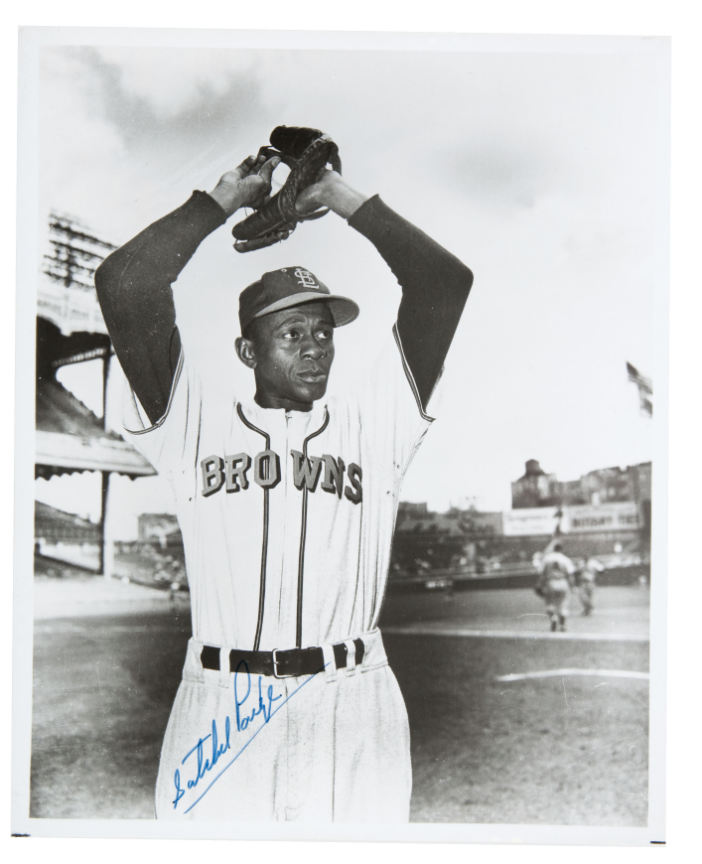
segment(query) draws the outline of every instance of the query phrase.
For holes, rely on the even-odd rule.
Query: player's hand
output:
[[[348,185],[338,172],[331,169],[325,169],[318,181],[305,188],[298,196],[295,203],[295,208],[298,214],[302,215],[312,212],[321,207],[326,207],[347,219],[369,198]]]
[[[234,169],[225,173],[220,179],[215,187],[209,194],[222,208],[229,217],[241,207],[248,206],[259,206],[266,200],[271,190],[271,180],[274,169],[280,163],[280,158],[276,156],[270,158],[250,156]]]

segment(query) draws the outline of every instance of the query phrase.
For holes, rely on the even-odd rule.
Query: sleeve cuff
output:
[[[366,233],[364,229],[368,228],[379,209],[387,208],[381,200],[378,194],[375,194],[360,205],[351,215],[347,220],[349,225],[362,233]]]
[[[376,194],[364,202],[348,219],[348,224],[376,245],[388,241],[394,244],[401,235],[406,222]]]
[[[209,227],[209,230],[213,230],[226,222],[227,217],[225,212],[221,206],[206,192],[199,190],[195,190],[192,194],[190,198],[186,203],[186,207],[191,215],[199,220],[202,220],[203,227]]]

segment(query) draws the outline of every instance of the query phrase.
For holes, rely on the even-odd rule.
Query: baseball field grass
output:
[[[521,589],[389,596],[383,615],[386,648],[406,701],[410,719],[414,779],[411,819],[418,822],[633,826],[646,825],[648,794],[648,590],[640,586],[601,588],[593,617],[572,616],[569,633],[550,635],[538,598]],[[187,604],[166,602],[145,612],[45,615],[35,623],[31,795],[31,816],[47,818],[153,818],[153,790],[161,740],[178,681],[190,625]]]

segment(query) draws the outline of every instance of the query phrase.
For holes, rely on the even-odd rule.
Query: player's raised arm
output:
[[[389,208],[378,196],[368,197],[354,190],[335,171],[327,171],[321,181],[301,194],[297,207],[301,210],[322,204],[346,219],[350,225],[372,241],[395,275],[402,289],[402,298],[398,312],[397,327],[405,357],[414,378],[423,408],[427,404],[441,371],[473,281],[473,274],[463,263],[420,230]]]
[[[166,410],[180,350],[180,338],[178,333],[171,287],[204,238],[241,207],[258,203],[269,193],[271,174],[279,160],[275,157],[267,160],[249,157],[236,168],[224,174],[210,194],[196,191],[186,203],[154,223],[109,256],[99,267],[95,276],[96,290],[106,324],[118,358],[131,386],[152,423],[161,418]]]

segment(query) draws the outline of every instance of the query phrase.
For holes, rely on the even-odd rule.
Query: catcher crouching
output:
[[[388,663],[378,622],[387,579],[393,530],[403,475],[432,422],[428,406],[472,284],[472,273],[456,258],[374,196],[361,194],[341,177],[337,148],[319,130],[284,129],[271,135],[271,147],[226,173],[209,193],[196,191],[181,207],[151,225],[105,260],[95,276],[98,295],[116,352],[134,393],[126,434],[171,485],[182,530],[191,598],[192,629],[180,684],[165,733],[156,788],[156,815],[161,818],[249,821],[291,820],[389,822],[408,821],[411,781],[408,717],[400,690]],[[355,300],[333,293],[312,270],[297,264],[267,273],[240,293],[236,354],[252,374],[254,389],[223,405],[181,338],[170,287],[201,242],[243,207],[257,207],[252,224],[234,226],[239,251],[251,251],[287,236],[301,217],[333,211],[374,245],[403,289],[395,325],[379,349],[373,377],[336,400],[325,396],[334,358],[334,329],[351,324],[359,313]],[[280,161],[292,162],[288,188],[275,204],[270,195],[272,173]],[[312,144],[315,159],[298,162]]]

